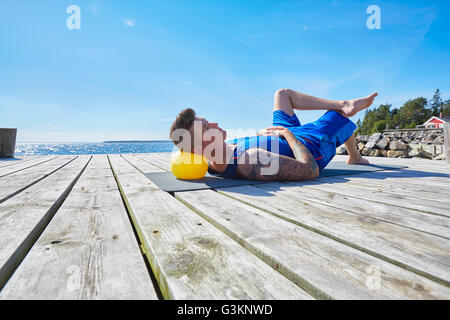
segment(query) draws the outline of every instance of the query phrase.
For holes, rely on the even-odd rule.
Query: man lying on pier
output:
[[[349,118],[372,105],[377,93],[363,98],[341,101],[331,101],[311,96],[289,89],[282,89],[275,92],[273,115],[273,126],[263,130],[256,136],[235,139],[231,141],[226,141],[226,131],[220,128],[218,124],[196,116],[195,111],[189,108],[182,111],[177,117],[170,130],[171,139],[180,150],[204,155],[209,162],[209,173],[225,177],[239,179],[266,180],[307,180],[316,178],[336,154],[336,148],[345,143],[349,156],[347,164],[368,164],[369,162],[361,156],[357,149],[354,134],[356,126]],[[293,110],[328,110],[324,115],[314,122],[302,125]]]

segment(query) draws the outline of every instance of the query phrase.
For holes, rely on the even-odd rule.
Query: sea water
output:
[[[149,153],[172,152],[174,148],[174,144],[170,141],[151,141],[147,142],[119,143],[16,143],[15,156],[56,155],[72,155],[95,154],[116,154],[139,153]]]

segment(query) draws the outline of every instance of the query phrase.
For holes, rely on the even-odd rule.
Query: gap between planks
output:
[[[151,165],[144,166],[146,165],[139,166],[135,165],[135,167],[137,167],[141,172],[145,172],[149,171],[146,169]],[[185,193],[178,193],[178,196],[176,197],[181,197],[183,196],[181,195]],[[144,162],[148,162],[150,163],[152,162],[146,161]],[[362,250],[363,252],[366,250]],[[379,258],[379,255],[375,255],[378,256]],[[195,205],[192,206],[195,207]],[[226,190],[225,188],[224,190]],[[141,162],[142,164],[142,161]]]
[[[304,202],[301,194],[278,192],[269,196],[267,192],[276,192],[277,187],[271,191],[271,186],[253,186],[226,188],[217,191],[223,194],[298,225],[377,257],[438,282],[446,286],[450,285],[448,269],[449,258],[448,256],[449,240],[406,228],[402,228],[398,226],[367,217],[363,217],[341,209],[328,207],[324,205]]]
[[[178,200],[153,185],[142,173],[142,165],[154,170],[153,166],[135,156],[113,157],[112,165],[126,199],[136,227],[165,299],[189,297],[193,299],[262,299],[272,298],[273,299],[311,299],[311,296],[239,245],[208,222],[194,213]],[[193,265],[189,257],[199,262]],[[152,211],[151,215],[143,213]],[[199,277],[202,282],[196,282]]]
[[[200,215],[212,223],[218,228],[291,280],[306,290],[313,290],[337,299],[444,299],[450,297],[450,289],[435,282],[405,270],[395,265],[324,236],[308,229],[296,225],[234,199],[227,200],[225,195],[209,190],[178,192],[174,195]],[[377,288],[367,283],[373,279],[373,269],[378,270],[379,282]]]
[[[110,166],[106,155],[98,155],[93,157],[55,216],[50,222],[0,294],[1,298],[38,299],[157,299],[145,262],[135,237]]]
[[[55,156],[53,157],[45,157],[41,158],[33,159],[29,161],[19,163],[13,166],[11,166],[0,168],[0,178],[4,177],[23,170],[54,160],[55,159],[59,157]]]
[[[0,205],[0,230],[3,235],[9,235],[7,239],[0,239],[1,244],[0,249],[0,290],[4,286],[10,277],[34,244],[65,200],[87,166],[91,158],[81,156],[67,166],[63,168],[57,173],[32,186],[17,196],[9,199]],[[46,185],[45,189],[40,188],[42,184]]]
[[[16,172],[1,179],[2,188],[0,191],[0,203],[1,203],[16,195],[49,176],[56,172],[76,159],[79,156],[72,156],[70,157],[59,157],[53,161],[51,161]]]

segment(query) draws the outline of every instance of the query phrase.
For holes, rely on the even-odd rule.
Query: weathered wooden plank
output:
[[[175,193],[175,196],[184,202],[213,224],[288,278],[318,298],[349,299],[446,299],[450,298],[450,288],[444,286],[384,261],[309,230],[293,224],[236,200],[229,199],[225,196],[211,190],[196,191]]]
[[[110,156],[111,164],[135,226],[164,298],[169,299],[311,299],[309,295],[293,283],[281,275],[220,231],[168,194],[152,186],[149,180],[120,156]]]
[[[395,180],[384,181],[384,180],[359,177],[359,175],[352,176],[339,176],[318,178],[314,181],[326,182],[343,183],[349,185],[378,191],[379,190],[384,192],[409,196],[413,195],[419,198],[427,199],[446,203],[450,203],[450,197],[445,197],[442,193],[436,192],[442,190],[442,188],[438,188],[422,184],[411,184],[407,179],[400,182]]]
[[[301,195],[303,200],[322,204],[339,209],[344,209],[353,213],[391,223],[416,230],[425,232],[447,238],[450,238],[450,219],[446,217],[430,214],[402,207],[395,207],[395,210],[392,205],[385,203],[366,200],[335,192],[334,189],[339,189],[341,184],[336,182],[335,187],[326,191],[318,189],[306,188],[301,188]]]
[[[398,164],[405,165],[409,167],[419,166],[424,167],[431,169],[436,169],[438,170],[443,168],[447,168],[450,166],[444,162],[446,161],[424,159],[416,158],[401,158],[379,157],[366,157],[371,163],[378,164]],[[348,156],[344,155],[336,155],[333,159],[333,161],[347,161]]]
[[[413,168],[409,168],[405,169],[395,170],[390,170],[374,172],[367,172],[353,175],[353,176],[370,177],[376,179],[380,179],[384,180],[391,179],[395,179],[400,182],[405,180],[412,183],[417,183],[424,184],[443,188],[448,189],[450,185],[450,174],[442,172],[437,172],[417,170]]]
[[[380,165],[388,165],[393,164],[404,165],[408,166],[408,170],[415,170],[428,172],[445,173],[449,173],[450,165],[443,161],[425,159],[407,158],[400,158],[378,157],[364,157],[369,160],[371,164]],[[333,161],[347,161],[348,156],[342,156],[338,155],[333,158]]]
[[[415,158],[401,158],[379,157],[369,157],[368,159],[373,163],[397,163],[402,162],[400,163],[405,164],[412,167],[417,166],[428,167],[426,168],[434,169],[449,168],[448,164],[444,161],[439,160],[435,160]]]
[[[14,165],[25,162],[30,160],[39,158],[41,156],[31,156],[27,157],[16,158],[8,159],[0,159],[0,168],[1,168],[9,166]]]
[[[406,162],[406,166],[407,165],[409,170],[411,170],[423,172],[430,172],[448,174],[450,173],[450,166],[444,162],[442,161],[437,161],[427,160],[431,162],[429,163],[417,162]],[[396,159],[392,159],[388,161],[384,161],[383,164],[396,164],[398,163],[394,160]],[[377,165],[377,162],[373,163]]]
[[[418,162],[407,162],[408,167],[415,170],[419,170],[431,172],[440,172],[449,173],[450,171],[450,165],[444,162],[445,161],[430,160],[422,161],[422,160]],[[393,161],[391,162],[394,164],[397,162]]]
[[[448,180],[450,180],[450,171],[446,171],[446,167],[450,168],[450,166],[443,167],[438,170],[435,165],[434,170],[430,170],[421,168],[413,169],[415,168],[409,168],[401,170],[394,170],[373,172],[369,172],[378,175],[385,174],[388,176],[395,176],[395,178],[404,178],[408,179],[412,177],[425,180],[427,184],[436,185],[443,187],[450,187]],[[135,154],[140,158],[158,165],[158,166],[167,171],[170,171],[170,161],[171,153],[153,153],[151,154]],[[372,164],[389,165],[389,164],[410,165],[414,165],[408,161],[409,159],[402,159],[380,158],[369,157]],[[347,156],[337,156],[332,161],[347,161]],[[419,161],[425,162],[428,160],[420,160]],[[382,161],[385,159],[390,159],[386,161]],[[362,174],[368,174],[367,172]],[[359,176],[359,174],[354,176]]]
[[[174,152],[165,152],[161,153],[150,153],[146,155],[152,157],[157,158],[166,163],[166,164],[170,164],[170,160],[173,153]]]
[[[0,288],[2,288],[13,272],[30,249],[67,196],[78,178],[89,161],[90,157],[84,156],[80,156],[72,162],[52,175],[27,189],[18,195],[0,204]]]
[[[147,161],[135,156],[136,155],[123,155],[121,156],[135,167],[142,172],[146,173],[153,172],[166,172],[166,171],[157,166],[150,163],[150,160]]]
[[[395,212],[392,212],[392,206],[388,204],[368,201],[361,207],[361,199],[349,197],[335,192],[331,195],[324,191],[316,190],[306,189],[302,191],[305,198],[309,200],[339,208],[345,207],[346,210],[403,226],[444,237],[450,237],[450,221],[448,218],[412,210],[406,208],[398,207]],[[135,160],[132,163],[144,172],[151,172],[155,170],[148,162]],[[126,156],[132,162],[136,157]],[[321,178],[316,180],[322,180],[326,181],[331,178]]]
[[[62,156],[51,161],[40,164],[40,165],[31,167],[6,176],[0,179],[1,186],[0,193],[0,203],[4,202],[11,197],[16,195],[32,185],[40,181],[58,170],[62,167],[66,165],[76,158],[76,156]]]
[[[1,168],[0,169],[0,178],[20,171],[47,162],[57,158],[58,157],[52,156],[50,157],[44,157],[33,159],[29,161],[23,162],[18,163],[14,165]]]
[[[418,177],[417,174],[411,174],[411,171],[405,172],[405,170],[399,171],[395,171],[387,170],[389,171],[369,172],[346,176],[337,176],[343,178],[363,178],[372,180],[376,182],[385,183],[391,183],[404,184],[408,186],[412,185],[416,187],[426,188],[430,191],[438,193],[444,195],[449,195],[450,191],[446,183],[442,183],[442,176],[439,181],[431,181],[426,177]]]
[[[157,299],[151,280],[128,217],[106,155],[93,156],[89,164],[63,204],[0,294],[0,299],[48,299],[52,300],[71,299]]]
[[[321,190],[344,195],[348,197],[355,197],[361,199],[361,201],[371,201],[388,204],[392,206],[409,208],[429,213],[442,215],[443,216],[450,216],[449,205],[446,203],[431,201],[426,202],[422,199],[418,199],[411,196],[406,196],[397,194],[387,193],[382,191],[366,189],[362,189],[357,186],[351,186],[344,183],[324,183],[320,181],[306,181],[301,183],[295,182],[290,184],[303,186],[309,188]]]
[[[291,222],[307,228],[365,252],[446,285],[450,286],[450,240],[395,225],[368,217],[355,214],[345,210],[331,207],[305,200],[302,192],[304,187],[291,186],[280,183],[274,183],[265,185],[225,188],[218,191],[229,196],[247,203]]]
[[[386,202],[390,204],[399,205],[405,204],[409,206],[409,200],[412,196],[416,198],[412,199],[413,205],[417,203],[416,209],[421,210],[426,210],[428,208],[434,213],[438,213],[443,215],[450,214],[450,212],[447,207],[447,202],[450,202],[450,200],[442,201],[442,196],[433,196],[431,192],[428,194],[434,199],[441,199],[442,205],[441,203],[435,204],[431,203],[430,206],[417,199],[423,198],[422,193],[416,194],[411,190],[406,190],[403,192],[393,192],[386,188],[382,190],[378,187],[375,189],[368,186],[367,190],[371,191],[375,198],[379,198],[387,193],[389,195],[394,198],[392,202]],[[166,166],[165,170],[168,170],[170,165],[170,154],[164,153],[163,154],[135,155],[137,157],[151,163],[158,162],[159,160],[163,161],[163,165],[159,162],[160,167]],[[390,171],[382,171],[373,173],[375,177],[379,178],[386,174],[389,175],[393,173]],[[403,197],[408,201],[396,201],[398,197]],[[323,182],[328,178],[319,178],[315,180]],[[360,187],[353,184],[346,184],[347,186],[354,187]],[[340,178],[342,179],[347,176],[332,177],[335,178]],[[337,180],[331,180],[328,181],[333,181],[333,186]],[[354,175],[355,178],[361,175]],[[356,190],[360,193],[363,191]],[[384,191],[380,194],[378,193]]]
[[[402,170],[402,173],[414,174],[423,177],[428,177],[428,180],[433,181],[441,181],[443,176],[444,177],[450,178],[450,171],[450,165],[441,165],[445,162],[439,161],[422,160],[414,161],[417,159],[408,159],[368,157],[371,163],[383,165],[395,164],[411,166],[411,168]],[[170,161],[171,153],[152,153],[150,154],[137,154],[135,155],[147,161],[156,163],[165,170],[170,171]],[[331,161],[347,161],[347,156],[337,156]],[[400,170],[389,171],[392,172],[397,172]]]
[[[170,171],[170,153],[168,154],[163,154],[162,156],[158,154],[144,154],[146,155],[138,154],[134,154],[137,158],[141,159],[150,163],[166,171]]]

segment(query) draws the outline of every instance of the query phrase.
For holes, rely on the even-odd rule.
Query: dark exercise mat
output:
[[[254,185],[273,182],[238,179],[230,179],[211,175],[207,173],[203,179],[195,180],[182,180],[178,179],[170,172],[157,172],[155,173],[146,173],[147,178],[161,189],[167,192],[174,192],[221,188],[248,185]],[[323,177],[356,174],[366,172],[371,172],[385,170],[389,170],[406,168],[408,166],[392,165],[376,165],[372,164],[368,165],[349,165],[344,162],[332,162],[323,170],[322,170],[319,177]]]

